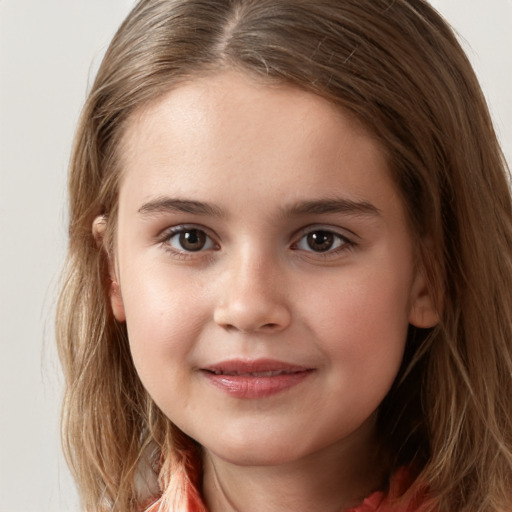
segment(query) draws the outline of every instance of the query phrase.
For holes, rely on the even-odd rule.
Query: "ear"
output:
[[[113,313],[115,318],[119,322],[126,322],[126,317],[121,292],[116,271],[115,262],[112,257],[106,250],[105,254],[108,259],[108,267],[110,283],[109,288],[109,296]],[[95,218],[92,226],[92,230],[94,238],[98,247],[104,249],[104,237],[107,224],[106,216],[102,215]]]
[[[419,265],[415,275],[411,290],[411,294],[409,318],[409,323],[414,326],[420,328],[431,328],[438,324],[439,320],[439,315],[435,306],[435,302],[433,297],[425,275],[425,271],[423,267]]]
[[[118,322],[125,322],[126,318],[124,306],[121,293],[121,290],[117,280],[111,279],[111,281],[109,293],[112,310],[115,318]]]

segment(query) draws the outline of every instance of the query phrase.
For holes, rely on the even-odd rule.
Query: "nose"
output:
[[[267,258],[252,255],[232,265],[224,273],[219,286],[222,290],[220,294],[220,298],[214,312],[214,321],[220,326],[228,330],[233,330],[245,333],[274,333],[279,332],[287,328],[291,321],[291,313],[287,299],[287,291],[278,267]]]

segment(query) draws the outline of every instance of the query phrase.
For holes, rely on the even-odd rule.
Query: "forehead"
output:
[[[264,182],[267,189],[270,183],[283,190],[288,186],[291,172],[295,186],[318,191],[320,195],[328,195],[331,180],[340,180],[340,170],[355,168],[355,173],[345,173],[345,181],[356,195],[364,193],[365,185],[373,181],[375,172],[388,174],[386,154],[380,144],[355,117],[321,97],[292,86],[262,83],[247,75],[236,72],[225,72],[212,76],[202,77],[179,86],[157,100],[134,113],[128,121],[121,146],[121,165],[124,175],[121,184],[129,178],[139,195],[150,195],[160,188],[171,187],[175,193],[189,196],[201,186],[206,195],[212,194],[220,181],[228,188],[237,184],[258,188]]]
[[[243,125],[249,117],[252,124],[245,124],[243,131],[237,133],[237,141],[245,135],[250,136],[259,131],[259,136],[268,133],[271,139],[273,133],[269,133],[269,121],[275,130],[300,126],[301,133],[313,137],[320,132],[326,132],[335,125],[342,123],[347,125],[353,134],[373,139],[371,132],[354,114],[343,108],[328,101],[320,96],[286,83],[267,80],[261,77],[236,71],[224,71],[214,74],[206,74],[180,84],[165,94],[135,110],[129,118],[126,124],[122,141],[124,145],[124,155],[133,146],[134,138],[138,141],[148,132],[153,122],[159,122],[160,115],[165,115],[170,122],[175,121],[176,135],[186,135],[184,128],[192,127],[197,131],[201,126],[209,130],[221,130],[229,125]],[[189,146],[199,144],[202,140],[194,139]],[[338,143],[344,143],[337,132],[336,135]],[[261,127],[266,127],[266,132],[260,132]],[[179,137],[176,142],[181,142],[183,138]],[[223,136],[229,135],[224,131]]]

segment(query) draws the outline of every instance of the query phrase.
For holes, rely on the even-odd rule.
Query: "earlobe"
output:
[[[112,310],[115,318],[119,322],[126,322],[126,317],[120,287],[117,281],[111,278],[111,281],[109,293]]]
[[[110,282],[109,289],[109,296],[112,309],[115,319],[119,322],[124,322],[126,319],[121,291],[115,269],[115,264],[110,255],[109,256],[105,250],[105,254],[108,259],[108,269]],[[94,219],[92,227],[92,232],[98,248],[104,248],[103,245],[104,236],[107,224],[107,218],[102,214]]]
[[[414,326],[420,328],[431,328],[437,325],[439,321],[439,316],[434,299],[430,290],[423,272],[418,271],[411,290],[411,300],[409,318],[409,323]]]

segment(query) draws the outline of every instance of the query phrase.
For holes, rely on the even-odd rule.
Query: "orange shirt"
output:
[[[399,469],[393,476],[391,480],[389,490],[385,492],[381,491],[375,492],[368,497],[359,506],[343,511],[346,512],[419,512],[423,511],[428,503],[428,494],[424,488],[419,494],[409,496],[404,496],[411,483],[411,476],[409,470],[405,467]]]
[[[428,500],[428,493],[424,491],[407,499],[404,495],[405,494],[411,482],[411,476],[408,468],[401,468],[392,477],[388,491],[378,491],[373,493],[368,497],[359,505],[353,508],[347,509],[342,512],[422,512],[427,504]],[[166,512],[208,512],[206,507],[203,503],[198,501],[197,496],[195,492],[190,492],[188,498],[188,504],[178,505],[176,509],[164,511]],[[160,499],[150,505],[144,512],[159,512]],[[404,499],[399,499],[404,496]]]

